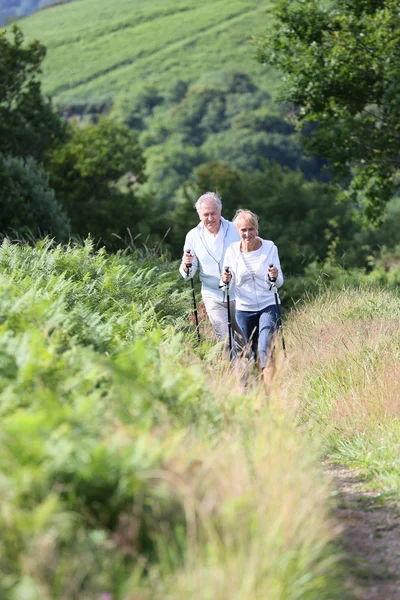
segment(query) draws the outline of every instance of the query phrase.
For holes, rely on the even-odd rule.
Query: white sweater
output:
[[[225,256],[225,264],[229,266],[232,274],[232,280],[236,285],[236,306],[237,310],[253,312],[261,310],[267,306],[275,304],[275,298],[271,283],[268,277],[268,268],[271,264],[278,269],[278,277],[275,283],[276,287],[280,287],[283,283],[283,278],[277,248],[272,241],[266,240],[261,240],[262,244],[261,255],[258,267],[255,273],[250,273],[245,264],[240,248],[240,242],[233,243],[228,249]]]
[[[225,285],[220,289],[220,277],[223,267],[227,264],[225,260],[225,254],[228,248],[232,243],[237,241],[240,237],[235,226],[230,222],[221,217],[221,224],[223,240],[221,246],[220,253],[216,256],[209,246],[204,236],[204,225],[201,223],[187,234],[184,247],[184,252],[189,248],[194,255],[194,259],[189,274],[180,265],[179,272],[185,279],[193,277],[199,268],[200,273],[200,279],[202,283],[202,292],[203,296],[210,296],[218,300],[225,301],[226,297],[225,292]],[[234,300],[234,285],[231,289],[230,299]]]

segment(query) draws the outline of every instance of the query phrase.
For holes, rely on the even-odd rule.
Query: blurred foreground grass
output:
[[[290,357],[278,359],[280,369],[272,399],[267,400],[256,380],[245,391],[239,377],[221,361],[220,350],[210,339],[197,349],[187,316],[191,305],[190,293],[182,284],[174,266],[148,257],[94,252],[91,244],[54,248],[45,240],[34,247],[14,245],[5,240],[0,249],[0,494],[0,562],[1,568],[0,597],[6,600],[138,600],[154,598],[321,600],[347,597],[337,526],[331,514],[335,496],[321,469],[320,458],[331,452],[337,460],[364,466],[376,484],[397,490],[394,440],[398,434],[397,412],[399,332],[398,297],[393,293],[373,290],[329,292],[291,315],[285,329]]]

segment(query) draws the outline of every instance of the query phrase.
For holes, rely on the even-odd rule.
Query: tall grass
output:
[[[175,265],[123,254],[108,256],[102,251],[94,252],[91,245],[52,248],[46,240],[33,247],[13,245],[5,239],[0,249],[0,407],[1,571],[0,596],[5,599],[56,599],[219,598],[323,599],[344,598],[343,577],[338,574],[340,558],[334,544],[339,532],[331,516],[331,488],[323,478],[319,458],[324,450],[319,439],[307,436],[278,394],[269,402],[255,381],[244,394],[242,382],[228,366],[222,367],[220,349],[209,339],[196,350],[187,317],[191,299],[179,281]]]
[[[334,490],[322,471],[321,457],[358,468],[381,494],[399,495],[399,294],[375,288],[329,290],[290,314],[285,323],[288,359],[278,353],[278,373],[271,398],[266,398],[256,378],[250,379],[246,388],[238,370],[223,362],[220,350],[204,327],[205,338],[199,348],[188,317],[191,305],[190,293],[179,278],[176,265],[133,253],[108,255],[91,244],[52,247],[48,239],[27,247],[4,240],[0,248],[0,496],[0,570],[0,597],[6,600],[125,600],[173,598],[303,600],[344,599],[349,593],[340,546],[340,531],[333,516]]]
[[[331,290],[296,313],[288,329],[292,349],[287,381],[289,398],[298,395],[301,419],[311,429],[322,435],[331,458],[339,463],[358,468],[371,485],[385,494],[398,498],[400,490],[399,446],[400,386],[400,305],[398,292],[388,292],[375,286],[370,288]]]

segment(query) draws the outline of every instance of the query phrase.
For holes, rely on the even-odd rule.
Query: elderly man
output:
[[[185,240],[184,253],[179,270],[181,275],[186,279],[193,277],[198,269],[200,270],[200,279],[202,283],[202,298],[209,318],[218,340],[228,341],[228,316],[226,290],[220,287],[221,274],[225,266],[224,261],[226,250],[234,242],[239,241],[240,237],[235,226],[221,216],[222,205],[221,200],[217,194],[212,192],[208,192],[199,197],[195,205],[200,218],[200,223],[193,229],[188,232]],[[234,287],[230,287],[230,309],[232,329],[241,340],[242,334],[236,320],[235,312]]]

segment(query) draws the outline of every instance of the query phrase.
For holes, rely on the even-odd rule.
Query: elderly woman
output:
[[[235,215],[233,221],[239,233],[241,240],[232,244],[228,249],[225,256],[225,265],[229,267],[229,272],[224,271],[221,278],[224,283],[229,283],[232,278],[236,285],[236,319],[253,354],[263,372],[265,387],[269,390],[275,371],[273,351],[274,347],[274,337],[277,327],[279,316],[272,287],[272,280],[275,280],[275,286],[279,287],[283,284],[283,280],[277,248],[272,241],[262,239],[258,235],[258,216],[249,210],[238,210]]]

